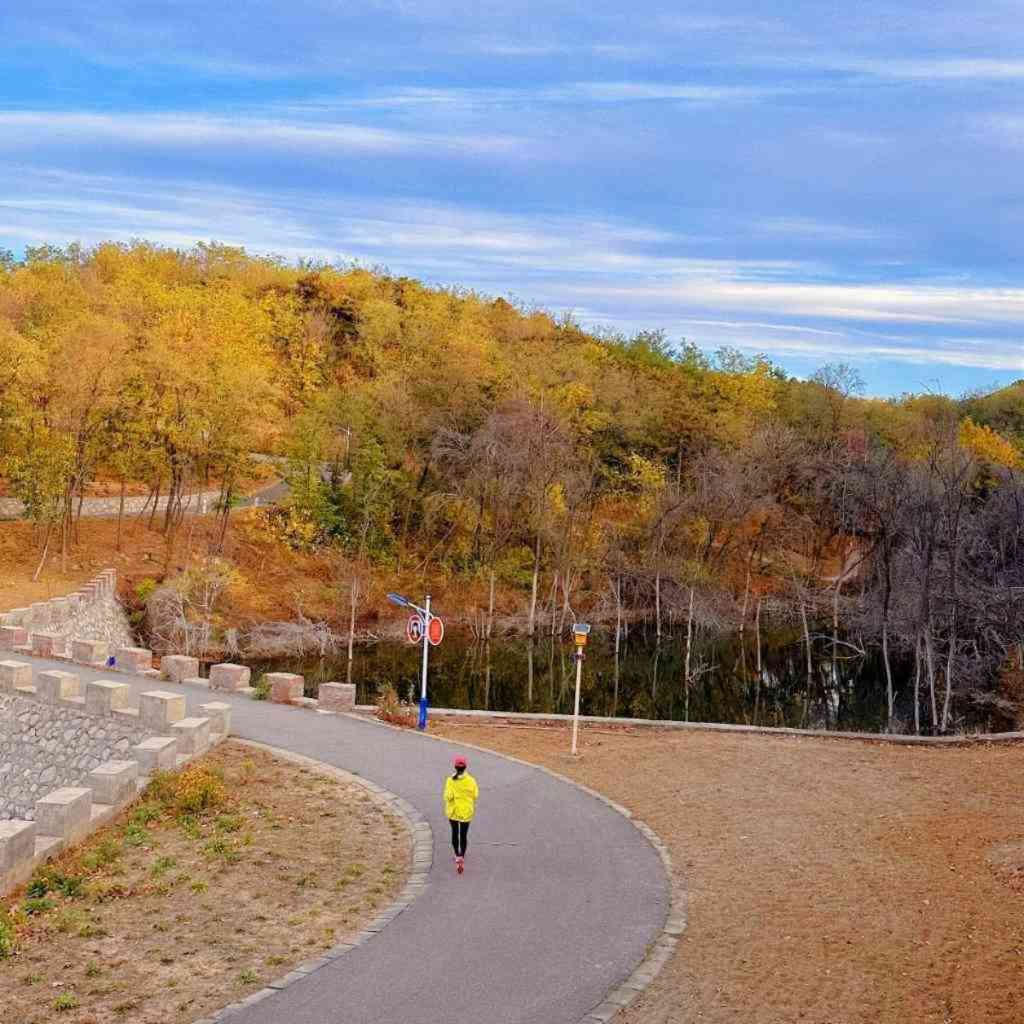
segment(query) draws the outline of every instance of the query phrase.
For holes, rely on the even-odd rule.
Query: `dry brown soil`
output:
[[[444,723],[431,731],[538,762],[591,786],[631,809],[663,836],[689,895],[689,923],[676,956],[622,1019],[624,1024],[920,1024],[1020,1024],[1024,1019],[1024,902],[1020,887],[1024,856],[1024,746],[920,750],[856,742],[694,732],[585,730],[581,758],[571,760],[565,730]]]
[[[45,897],[53,906],[27,916],[25,890],[0,902],[18,931],[16,954],[0,962],[0,1020],[5,1024],[40,1024],[57,1021],[73,1024],[186,1024],[254,991],[332,945],[352,937],[394,898],[408,874],[411,852],[407,828],[360,787],[275,758],[260,750],[230,740],[201,762],[223,772],[227,802],[188,818],[171,811],[141,825],[140,806],[160,806],[145,798],[113,824],[52,865],[55,872],[81,880],[72,896],[53,885]]]

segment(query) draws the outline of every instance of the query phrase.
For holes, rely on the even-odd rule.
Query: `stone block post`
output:
[[[57,634],[46,632],[32,632],[31,638],[32,655],[39,657],[46,658],[58,657],[62,655],[64,650],[64,641]]]
[[[356,688],[354,683],[328,682],[320,685],[318,693],[318,702],[321,710],[340,712],[352,711],[355,706]]]
[[[87,713],[102,716],[111,716],[117,710],[126,708],[128,704],[130,689],[127,684],[106,680],[87,681],[85,695],[85,706]]]
[[[50,620],[50,608],[48,602],[35,602],[29,608],[30,621],[32,626],[40,626],[49,624]]]
[[[34,821],[2,820],[0,824],[0,878],[34,856],[37,825]]]
[[[2,661],[0,665],[0,691],[11,691],[20,687],[31,687],[33,679],[32,665],[15,661]]]
[[[295,703],[304,696],[304,677],[298,674],[288,673],[268,673],[265,677],[270,686],[270,700],[274,703]]]
[[[167,734],[173,724],[185,718],[185,697],[181,694],[163,691],[152,691],[141,694],[139,701],[139,723],[148,731],[160,734]]]
[[[247,688],[250,684],[251,672],[248,667],[230,663],[223,663],[211,666],[209,680],[210,689],[229,692],[233,692]]]
[[[139,773],[139,764],[135,761],[109,761],[100,765],[89,774],[87,783],[92,792],[94,802],[117,807],[128,802],[136,796],[136,783]]]
[[[209,718],[191,717],[182,719],[174,724],[171,731],[177,741],[179,752],[188,756],[200,755],[210,746],[210,722]]]
[[[62,839],[67,843],[75,842],[89,831],[91,820],[92,790],[88,788],[64,787],[50,793],[36,801],[34,813],[38,834]]]
[[[178,684],[187,679],[199,676],[199,660],[193,657],[181,655],[167,655],[160,658],[160,669],[162,677]]]
[[[75,674],[57,670],[40,672],[36,677],[36,694],[39,699],[48,704],[55,704],[60,701],[79,696],[80,684],[79,677]]]
[[[231,705],[221,702],[211,702],[200,705],[200,711],[210,719],[212,733],[216,733],[223,737],[229,735],[231,720]]]
[[[175,769],[177,763],[178,747],[177,739],[173,737],[160,736],[147,738],[140,743],[132,747],[132,754],[139,764],[142,773],[148,775],[158,770],[165,771],[171,771]]]
[[[17,625],[8,625],[4,626],[0,626],[0,649],[11,650],[17,647],[22,647],[28,645],[28,632],[23,626]]]
[[[138,673],[152,669],[152,652],[147,649],[132,647],[124,647],[118,649],[116,653],[116,663],[118,668],[124,671]]]
[[[106,641],[77,639],[71,641],[71,657],[74,663],[91,666],[97,666],[105,664],[109,651],[109,646]]]

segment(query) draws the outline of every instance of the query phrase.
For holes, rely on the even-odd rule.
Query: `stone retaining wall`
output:
[[[230,706],[220,702],[203,703],[189,716],[183,694],[154,690],[141,694],[138,707],[129,707],[130,686],[111,680],[89,681],[83,695],[77,674],[56,670],[34,672],[31,663],[10,660],[0,662],[0,896],[25,881],[37,866],[109,820],[144,789],[153,770],[178,768],[223,739],[230,730]]]
[[[64,642],[39,653],[46,655],[64,656],[71,653],[67,648],[74,639],[87,639],[106,643],[112,651],[120,647],[130,647],[134,642],[127,616],[116,595],[117,573],[115,569],[106,569],[74,593],[0,613],[0,645],[9,649],[31,648],[33,634],[48,635]]]
[[[87,714],[83,709],[71,706],[49,706],[22,694],[0,693],[0,819],[15,818],[34,819],[34,802],[51,789],[68,785],[86,776],[103,762],[118,758],[128,758],[133,745],[140,743],[149,734],[135,721],[119,721]]]
[[[110,517],[118,515],[120,506],[120,497],[90,497],[83,499],[82,514],[86,516]],[[186,494],[182,500],[182,507],[187,512],[196,512],[203,514],[212,509],[220,497],[220,489]],[[24,505],[16,498],[0,498],[0,519],[18,519],[24,516]],[[125,515],[141,513],[146,508],[152,509],[152,501],[144,496],[126,496],[123,510]],[[169,496],[165,495],[157,499],[157,512],[166,510]]]

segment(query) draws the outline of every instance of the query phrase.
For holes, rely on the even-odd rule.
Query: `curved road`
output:
[[[218,694],[233,707],[232,733],[308,756],[364,776],[408,800],[430,821],[434,834],[434,859],[423,894],[373,939],[271,997],[230,1017],[232,1021],[258,1024],[575,1024],[631,973],[664,924],[670,895],[659,856],[628,820],[587,794],[542,772],[493,755],[468,750],[470,769],[481,785],[481,799],[471,832],[465,876],[455,875],[440,794],[455,746],[348,717],[323,714]],[[104,673],[36,659],[34,665],[77,671],[83,680],[104,677]],[[116,673],[136,691],[175,687]],[[209,690],[182,685],[191,705],[211,699]]]

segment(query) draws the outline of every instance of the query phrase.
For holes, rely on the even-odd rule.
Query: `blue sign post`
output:
[[[397,606],[410,609],[416,612],[422,622],[422,648],[421,690],[419,704],[418,729],[423,730],[427,729],[428,715],[427,679],[428,673],[429,649],[431,645],[438,645],[443,634],[443,625],[438,617],[433,615],[430,610],[431,597],[427,594],[424,607],[420,607],[401,595],[394,593],[387,593],[388,600]],[[436,621],[436,626],[431,628]]]

